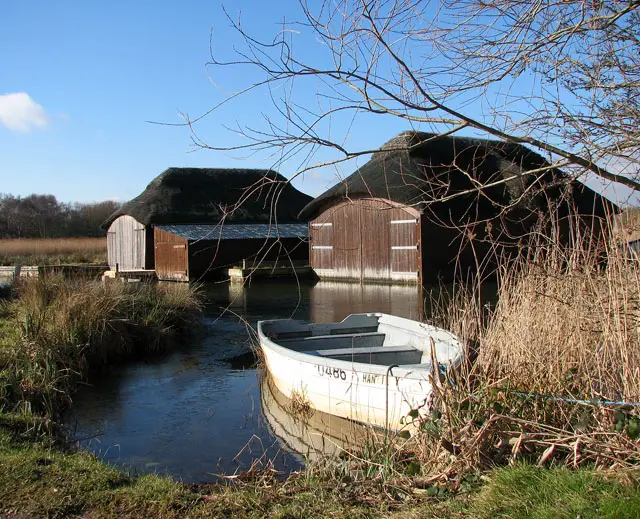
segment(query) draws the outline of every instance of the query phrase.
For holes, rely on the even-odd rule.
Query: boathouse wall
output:
[[[421,277],[420,244],[420,213],[414,209],[385,199],[356,199],[328,205],[309,224],[310,246],[310,264],[318,276],[323,279],[387,282],[418,283]]]
[[[266,262],[273,265],[279,263],[286,265],[291,261],[306,264],[308,260],[309,249],[307,243],[306,224],[282,224],[278,226],[265,224],[231,224],[223,226],[204,225],[162,225],[154,227],[155,245],[155,268],[158,279],[163,280],[182,281],[199,280],[224,276],[228,268],[245,265],[249,268],[255,268]]]

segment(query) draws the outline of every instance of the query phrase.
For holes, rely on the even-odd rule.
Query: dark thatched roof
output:
[[[270,170],[191,168],[169,168],[153,180],[142,193],[132,200],[124,204],[103,223],[102,227],[107,229],[118,216],[128,215],[145,225],[154,224],[218,223],[224,216],[225,223],[255,223],[277,221],[283,223],[298,221],[298,213],[312,198],[297,190],[282,175]]]
[[[548,169],[530,174],[526,173],[550,166],[541,156],[521,145],[498,141],[462,137],[442,136],[420,132],[403,132],[382,146],[369,161],[344,180],[335,185],[305,206],[299,216],[304,219],[313,219],[327,206],[347,199],[370,198],[383,198],[422,210],[429,206],[433,211],[436,206],[447,205],[447,212],[468,213],[471,205],[475,206],[474,212],[493,211],[497,208],[512,206],[522,211],[532,212],[548,209],[550,201],[558,200],[569,191],[572,204],[582,213],[603,216],[606,208],[616,210],[614,205],[579,182],[570,182],[567,176],[558,169]],[[492,185],[480,191],[476,187]],[[475,215],[481,218],[488,216],[484,213]]]

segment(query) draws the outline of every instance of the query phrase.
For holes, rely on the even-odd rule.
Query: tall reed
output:
[[[616,242],[614,233],[599,235],[574,226],[568,239],[560,239],[557,232],[542,234],[517,261],[505,262],[498,272],[496,305],[485,306],[474,286],[466,292],[462,287],[441,308],[440,322],[459,334],[474,353],[466,364],[443,380],[434,379],[436,410],[418,424],[422,432],[411,443],[422,463],[424,472],[439,473],[444,478],[475,468],[491,466],[524,457],[538,462],[577,465],[588,463],[603,467],[630,466],[640,462],[640,450],[636,441],[640,436],[640,262]]]
[[[497,307],[490,324],[482,335],[482,347],[478,361],[484,377],[495,382],[505,378],[511,388],[569,398],[639,402],[640,398],[640,269],[637,261],[628,261],[618,247],[608,247],[606,267],[596,261],[588,249],[575,248],[564,252],[562,267],[556,249],[539,251],[517,271],[505,271],[502,276]]]
[[[41,278],[24,280],[17,285],[14,299],[4,303],[0,329],[0,406],[7,411],[21,406],[31,411],[52,414],[69,399],[77,383],[87,376],[89,368],[137,355],[152,353],[164,349],[177,334],[188,329],[197,318],[202,307],[201,298],[192,287],[180,285],[127,284],[65,279],[61,276],[49,276]]]

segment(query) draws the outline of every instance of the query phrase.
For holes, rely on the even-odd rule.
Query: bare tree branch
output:
[[[219,57],[212,42],[209,69],[220,85],[223,71],[249,67],[254,81],[239,92],[234,93],[199,118],[188,120],[196,146],[212,149],[270,152],[274,161],[281,163],[301,156],[297,174],[367,154],[373,150],[353,150],[347,145],[348,130],[340,132],[338,126],[346,120],[345,128],[356,127],[356,119],[363,116],[390,117],[405,121],[409,127],[450,135],[468,127],[511,143],[523,144],[544,152],[555,165],[567,165],[640,191],[640,95],[640,0],[535,0],[454,0],[437,1],[407,0],[342,0],[312,4],[301,0],[301,18],[293,23],[285,20],[272,41],[260,41],[245,30],[239,18],[236,22],[227,15],[242,44],[230,60]],[[246,138],[243,144],[227,147],[210,145],[197,136],[196,125],[227,103],[266,89],[273,111],[251,122],[238,121],[234,130]],[[338,152],[338,158],[313,163],[313,155],[323,148]],[[312,34],[314,53],[297,51],[297,43]],[[610,164],[627,166],[629,174],[609,169]]]

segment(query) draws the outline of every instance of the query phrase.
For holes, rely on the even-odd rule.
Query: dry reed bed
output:
[[[106,238],[61,238],[57,239],[0,239],[0,265],[11,265],[15,264],[32,265],[45,265],[71,263],[106,263],[107,243]]]
[[[102,283],[94,281],[65,279],[61,276],[52,275],[37,279],[27,279],[17,284],[15,297],[0,304],[0,410],[43,413],[48,417],[55,417],[57,410],[68,402],[76,384],[87,376],[89,368],[139,355],[149,354],[166,348],[178,333],[188,330],[198,317],[202,307],[201,298],[192,287],[180,285]]]
[[[593,465],[602,468],[634,467],[640,462],[640,419],[638,415],[640,396],[640,261],[630,258],[615,244],[596,252],[590,243],[570,248],[547,243],[535,248],[528,258],[499,272],[498,303],[488,316],[475,293],[457,299],[446,317],[448,325],[471,344],[478,345],[478,359],[443,381],[434,376],[436,402],[440,410],[420,425],[424,433],[414,440],[412,447],[424,464],[424,471],[435,475],[432,480],[447,479],[470,470],[507,463],[523,458],[542,464]]]
[[[627,262],[615,249],[610,252],[608,266],[602,267],[579,250],[570,251],[566,266],[560,267],[557,258],[538,256],[519,273],[506,273],[503,277],[499,300],[493,320],[483,335],[479,366],[487,378],[497,381],[506,376],[513,388],[571,398],[639,402],[640,398],[640,335],[638,307],[640,292],[640,279],[637,261]]]

